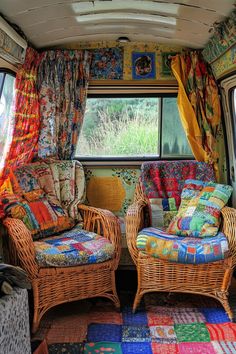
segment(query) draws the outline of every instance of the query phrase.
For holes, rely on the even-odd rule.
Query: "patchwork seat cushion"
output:
[[[149,227],[151,228],[146,228],[140,231],[137,238],[137,248],[145,253],[157,258],[174,262],[192,264],[206,263],[221,260],[229,256],[229,248],[226,236],[220,231],[216,236],[204,238],[184,237],[169,234],[160,229]]]
[[[83,229],[79,223],[74,228],[61,234],[58,236],[47,238],[41,241],[35,241],[34,243],[36,255],[36,259],[40,267],[65,267],[86,264],[99,263],[111,259],[114,253],[114,247],[109,240],[101,236]]]

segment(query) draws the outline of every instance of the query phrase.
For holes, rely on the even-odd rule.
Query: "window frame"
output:
[[[178,87],[176,82],[170,82],[170,84],[165,82],[153,83],[135,82],[131,81],[115,83],[111,81],[105,84],[94,82],[90,83],[88,90],[87,99],[94,98],[136,98],[155,97],[159,98],[172,97],[177,97],[178,91]],[[84,165],[107,166],[118,166],[116,165],[133,166],[141,165],[143,161],[151,161],[165,160],[169,161],[174,160],[194,160],[193,155],[192,157],[187,155],[179,157],[175,156],[162,156],[162,150],[161,146],[162,140],[162,120],[163,100],[161,100],[160,109],[159,140],[158,141],[159,155],[146,155],[142,157],[138,156],[109,156],[105,157],[81,156],[75,156],[75,159],[81,161]]]

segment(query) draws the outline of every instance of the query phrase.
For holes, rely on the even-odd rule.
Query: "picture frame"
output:
[[[155,52],[132,52],[132,78],[135,80],[152,79],[156,79],[156,67]]]
[[[176,52],[164,52],[162,53],[161,54],[161,75],[164,76],[173,76],[170,65],[170,57],[173,56],[174,56],[178,53]]]

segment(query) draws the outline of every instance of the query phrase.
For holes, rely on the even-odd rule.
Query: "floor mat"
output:
[[[220,303],[211,298],[187,294],[174,294],[154,293],[145,295],[139,308],[134,315],[132,311],[133,293],[125,292],[121,294],[122,309],[119,314],[111,302],[105,299],[97,299],[87,300],[61,305],[47,313],[41,322],[40,327],[33,339],[41,340],[47,339],[49,354],[59,354],[63,353],[70,354],[105,354],[109,353],[118,354],[191,354],[236,354],[236,323],[231,323]],[[231,305],[234,313],[236,302],[233,295]]]

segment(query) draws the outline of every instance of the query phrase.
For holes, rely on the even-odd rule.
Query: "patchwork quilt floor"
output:
[[[38,331],[34,336],[33,340],[41,340],[46,339],[48,346],[49,354],[63,353],[72,354],[82,353],[87,354],[105,354],[109,353],[118,354],[204,354],[236,354],[236,323],[232,323],[219,303],[213,299],[205,297],[186,294],[170,294],[154,293],[146,295],[138,311],[133,315],[131,306],[133,299],[133,293],[126,292],[121,294],[122,306],[121,313],[117,312],[110,302],[102,299],[87,300],[59,306],[44,317]],[[231,307],[236,310],[236,294],[231,297]]]

